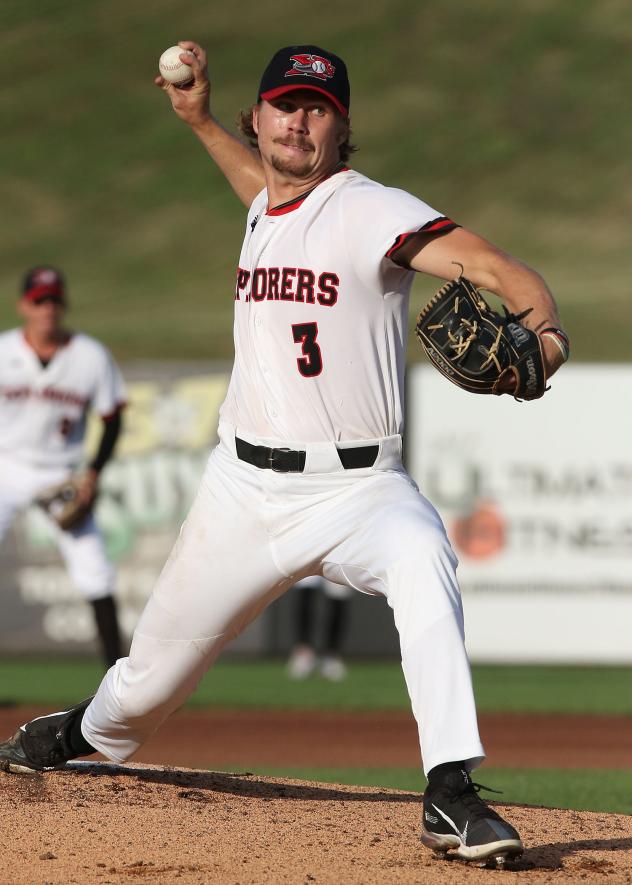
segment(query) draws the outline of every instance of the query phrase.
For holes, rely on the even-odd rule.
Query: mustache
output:
[[[303,150],[314,151],[314,144],[307,138],[299,136],[289,136],[273,138],[273,143],[296,147]]]

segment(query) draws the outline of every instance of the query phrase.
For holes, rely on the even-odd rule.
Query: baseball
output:
[[[316,73],[325,73],[326,69],[324,62],[320,61],[314,61],[311,66],[313,71]]]
[[[163,52],[159,60],[159,70],[162,77],[169,82],[177,86],[181,86],[190,82],[193,78],[193,72],[191,66],[180,61],[180,55],[185,55],[194,58],[193,53],[178,46],[172,46]]]

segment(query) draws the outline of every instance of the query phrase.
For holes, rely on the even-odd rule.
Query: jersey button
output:
[[[262,321],[261,317],[257,316],[255,320],[255,324],[258,328],[259,327],[262,325]]]

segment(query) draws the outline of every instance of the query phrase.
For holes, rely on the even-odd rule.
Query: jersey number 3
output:
[[[302,345],[302,357],[297,358],[297,364],[300,374],[305,377],[314,377],[320,374],[323,367],[320,347],[316,342],[318,331],[317,322],[309,323],[293,324],[292,327],[294,342]]]

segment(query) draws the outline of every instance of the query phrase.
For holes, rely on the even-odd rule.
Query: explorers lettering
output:
[[[252,301],[284,301],[311,304],[317,303],[326,307],[331,307],[337,304],[340,281],[338,275],[332,272],[322,272],[318,275],[310,269],[291,267],[271,267],[267,268],[257,268],[253,273],[238,267],[234,300]]]

